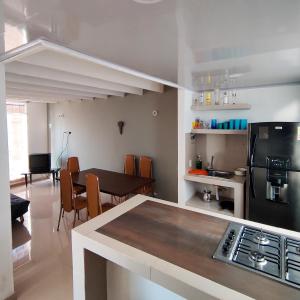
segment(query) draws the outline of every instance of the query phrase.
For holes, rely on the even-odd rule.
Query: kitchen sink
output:
[[[216,177],[229,178],[233,176],[233,173],[231,172],[226,171],[214,170],[209,170],[208,173],[209,177],[210,176]]]

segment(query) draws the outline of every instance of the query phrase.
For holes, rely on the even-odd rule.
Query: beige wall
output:
[[[51,145],[53,156],[53,165],[61,150],[63,131],[71,131],[69,147],[69,154],[79,156],[81,169],[96,167],[110,170],[123,171],[123,156],[127,153],[132,153],[138,155],[147,155],[152,157],[154,162],[154,177],[156,181],[155,190],[160,198],[177,202],[177,90],[167,88],[164,94],[152,93],[146,93],[142,96],[129,95],[124,98],[111,97],[106,100],[100,100],[93,102],[49,104],[49,120],[51,128]],[[119,120],[125,121],[124,133],[120,136],[117,124]],[[159,110],[157,118],[152,116],[152,110]]]

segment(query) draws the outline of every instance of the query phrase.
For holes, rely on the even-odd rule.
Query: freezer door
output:
[[[266,122],[263,123],[253,123],[249,125],[248,159],[248,164],[257,167],[267,167],[266,157],[271,156],[285,158],[290,160],[289,170],[300,170],[300,123],[288,122],[278,122],[274,123]]]
[[[300,231],[300,172],[288,172],[287,183],[283,185],[280,191],[276,190],[274,191],[280,193],[280,197],[270,197],[270,184],[267,180],[267,169],[261,168],[249,168],[249,174],[247,180],[248,192],[246,213],[247,219],[265,224],[266,224],[293,230]]]

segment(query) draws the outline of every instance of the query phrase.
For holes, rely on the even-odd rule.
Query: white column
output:
[[[8,153],[7,124],[5,100],[5,72],[4,67],[0,62],[0,299],[4,299],[12,295],[14,291],[13,280],[13,270],[11,253],[12,251],[11,218],[9,191],[9,176]],[[0,1],[0,53],[4,53],[4,23],[2,1]]]
[[[83,244],[80,240],[80,235],[74,231],[72,231],[72,255],[73,277],[73,299],[76,300],[85,300],[85,277],[84,256],[84,250],[82,244]]]

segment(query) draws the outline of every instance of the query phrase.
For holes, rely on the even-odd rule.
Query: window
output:
[[[26,104],[7,104],[7,113],[8,135],[9,161],[10,180],[13,181],[17,180],[21,178],[21,173],[28,169],[28,144],[27,123]]]

